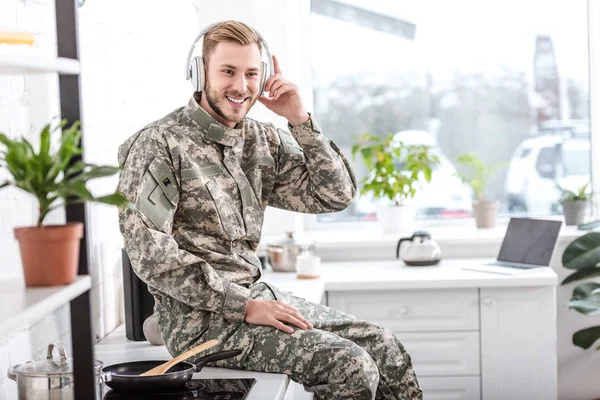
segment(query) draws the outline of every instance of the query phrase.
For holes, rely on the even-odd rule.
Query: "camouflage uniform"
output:
[[[392,333],[382,327],[332,309],[291,296],[261,282],[261,264],[255,252],[259,241],[266,205],[306,213],[321,213],[343,210],[352,202],[356,191],[356,183],[351,167],[336,145],[325,138],[312,118],[288,132],[248,118],[233,128],[226,127],[215,120],[198,105],[196,93],[186,106],[145,127],[126,141],[119,149],[119,164],[123,166],[118,189],[136,204],[136,210],[120,210],[119,219],[127,251],[136,274],[148,284],[156,302],[155,309],[162,335],[171,354],[178,354],[199,343],[214,338],[220,339],[222,349],[242,348],[244,353],[234,358],[220,361],[214,365],[238,369],[285,373],[315,393],[315,399],[421,399],[421,393],[408,355]],[[294,334],[283,333],[272,327],[244,323],[247,302],[251,298],[281,300],[294,306],[315,326],[313,330],[296,329]]]

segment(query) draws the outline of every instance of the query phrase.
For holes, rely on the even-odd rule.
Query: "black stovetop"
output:
[[[168,400],[166,399],[178,400],[244,400],[257,380],[251,378],[246,379],[192,379],[180,388],[158,393],[133,393],[119,392],[105,388],[103,400],[154,400]]]

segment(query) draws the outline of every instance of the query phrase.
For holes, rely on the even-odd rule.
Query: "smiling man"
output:
[[[137,207],[119,211],[120,227],[133,269],[148,286],[155,299],[155,308],[161,333],[171,354],[177,355],[202,342],[218,338],[222,350],[242,349],[240,356],[215,362],[215,366],[286,374],[315,394],[315,399],[420,399],[422,395],[408,354],[393,334],[380,326],[330,308],[295,297],[259,280],[262,267],[255,252],[259,243],[265,207],[271,206],[303,213],[323,213],[343,210],[351,204],[357,191],[354,173],[338,147],[326,138],[303,104],[297,86],[283,77],[277,58],[272,57],[273,73],[269,75],[261,56],[265,43],[253,29],[238,21],[226,21],[211,27],[203,36],[203,56],[190,61],[190,77],[195,90],[187,105],[148,125],[128,139],[119,149],[119,161],[123,168],[118,187]],[[247,118],[246,114],[257,100],[288,121],[288,131]]]

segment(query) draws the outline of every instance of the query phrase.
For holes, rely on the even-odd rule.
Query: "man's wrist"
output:
[[[310,116],[308,112],[304,112],[304,113],[297,117],[287,118],[288,121],[291,126],[296,126],[302,124],[306,122],[310,119]]]

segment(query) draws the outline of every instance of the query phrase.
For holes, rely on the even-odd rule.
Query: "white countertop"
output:
[[[333,262],[323,263],[321,277],[316,279],[296,279],[296,273],[264,272],[261,279],[283,290],[289,291],[310,301],[319,303],[325,291],[361,291],[411,289],[469,288],[512,287],[557,285],[557,274],[549,267],[538,268],[526,271],[516,270],[514,275],[502,275],[493,273],[465,270],[461,268],[478,267],[494,260],[473,258],[474,259],[452,259],[442,260],[437,266],[419,267],[409,267],[399,260],[362,262]]]
[[[87,290],[91,287],[91,277],[87,276],[78,276],[75,282],[69,285],[37,288],[24,288],[22,280],[9,280],[0,282],[0,302],[3,306],[0,309],[0,337],[12,330],[18,329],[26,326],[30,323],[46,316],[56,309],[72,300]]]

